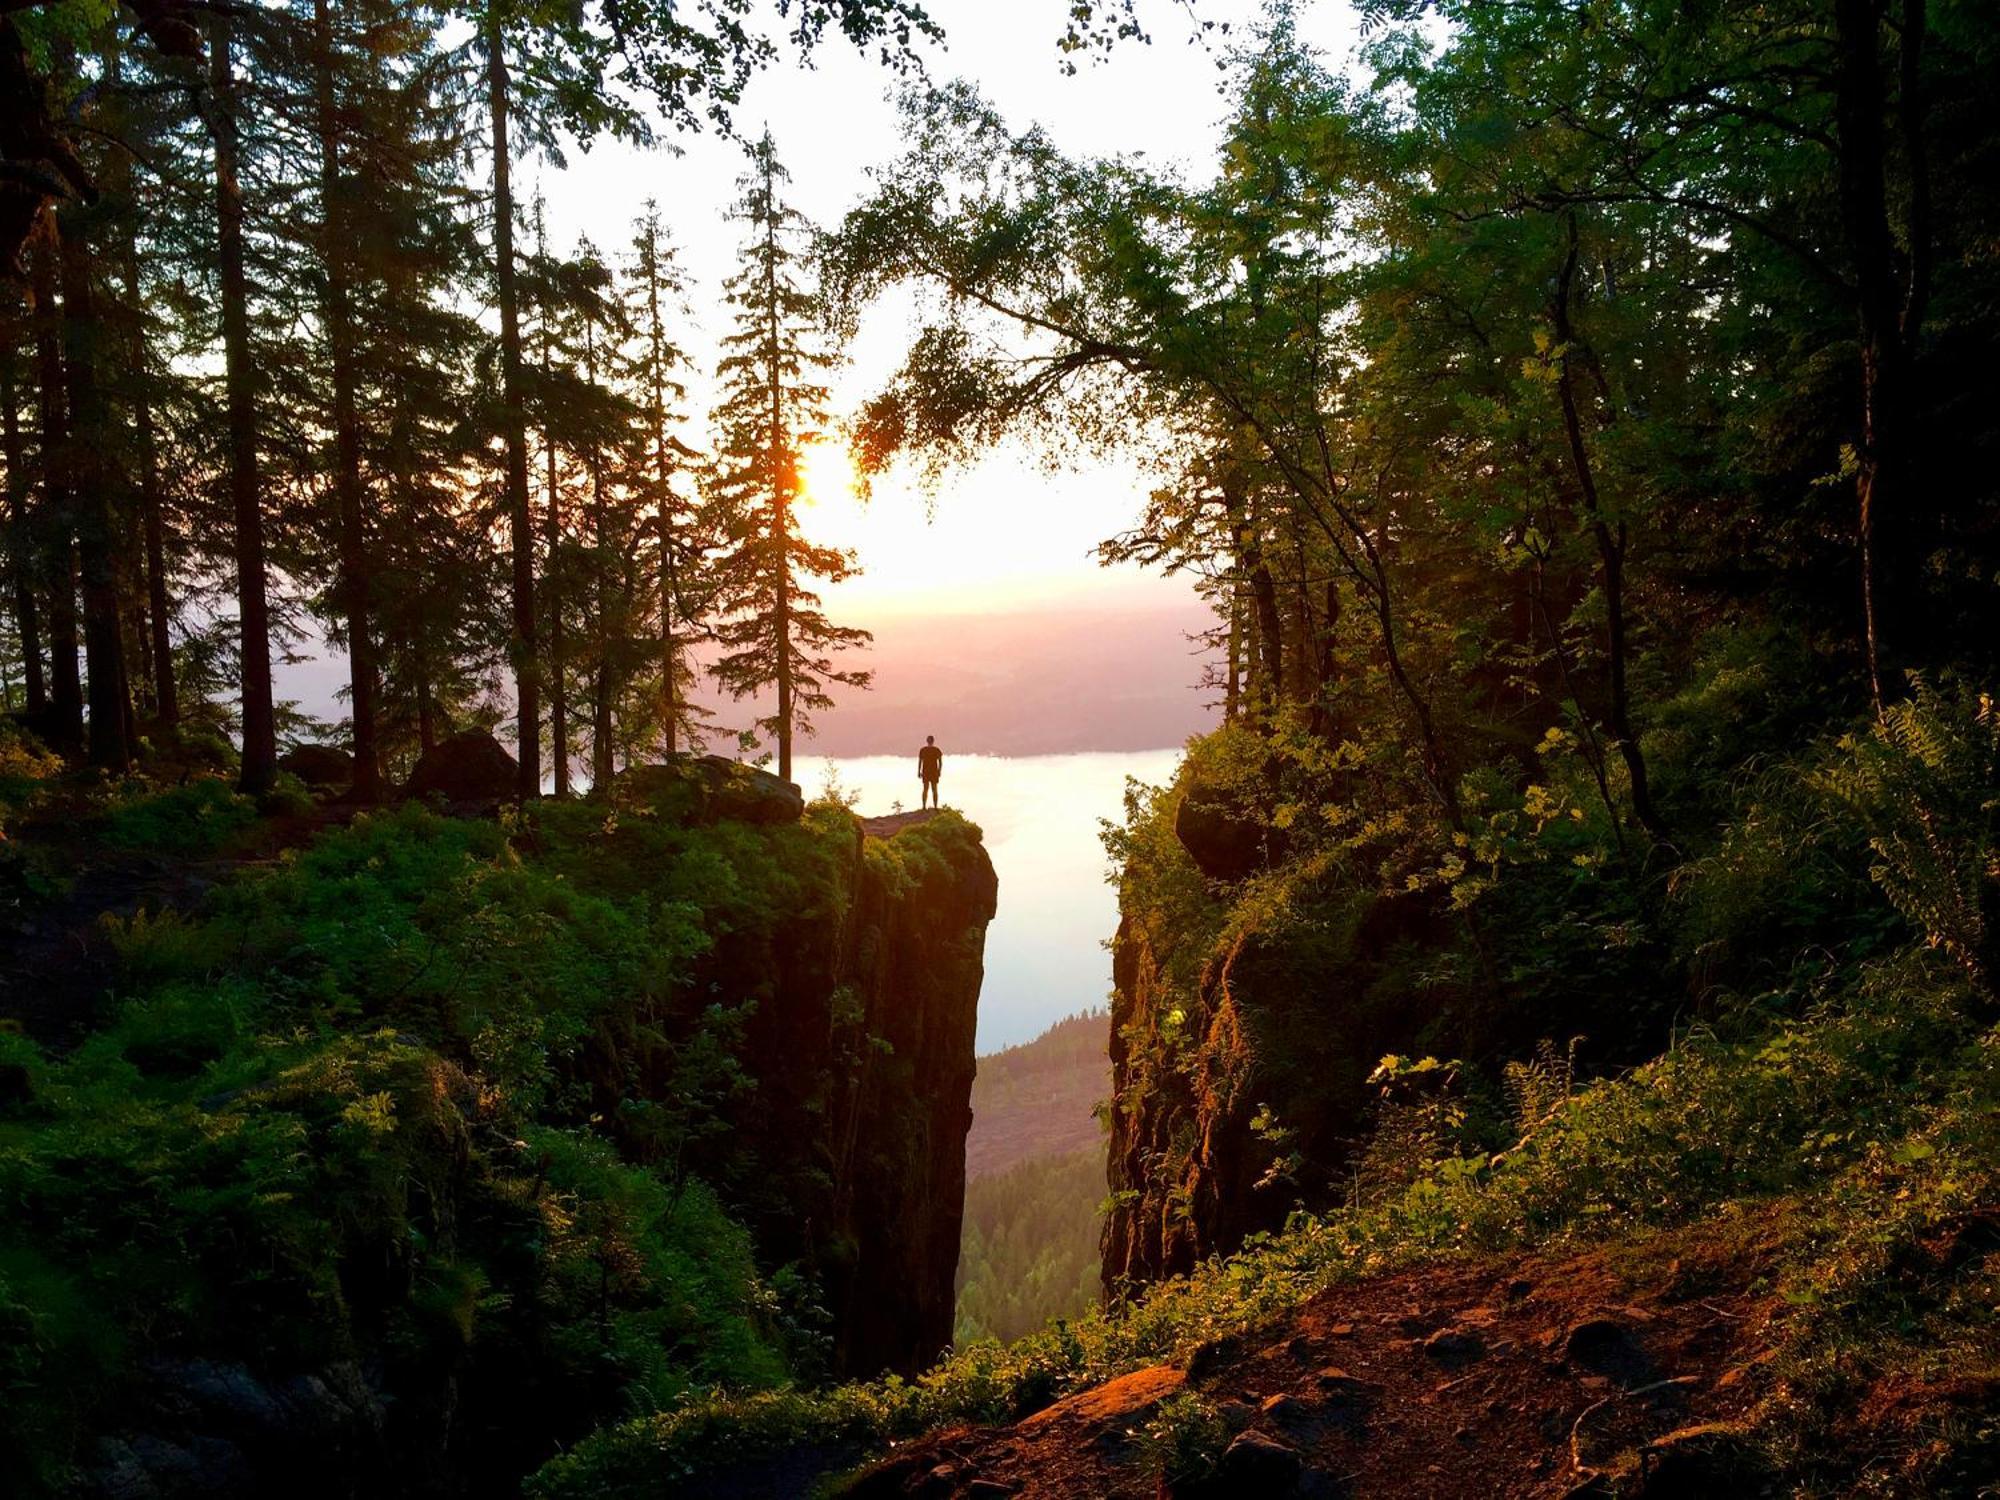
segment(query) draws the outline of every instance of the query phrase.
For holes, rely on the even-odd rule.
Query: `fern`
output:
[[[1538,1042],[1533,1056],[1525,1060],[1505,1063],[1502,1082],[1507,1104],[1523,1139],[1536,1133],[1572,1095],[1576,1080],[1576,1053],[1582,1037],[1573,1037],[1565,1050],[1558,1051],[1552,1039],[1544,1037]]]
[[[2000,715],[1990,694],[1971,695],[1939,689],[1919,679],[1909,700],[1886,708],[1868,737],[1851,736],[1841,742],[1848,760],[1820,774],[1820,784],[1859,817],[1875,860],[1869,872],[1899,914],[1920,931],[1929,945],[1950,955],[1989,999],[1994,996],[1993,903],[2000,886],[2000,863],[1996,862],[1996,814],[2000,814]]]

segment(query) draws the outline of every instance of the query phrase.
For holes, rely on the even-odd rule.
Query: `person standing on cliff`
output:
[[[934,736],[927,736],[925,744],[918,753],[918,769],[923,798],[922,807],[939,807],[938,791],[943,759],[942,751],[937,747]]]

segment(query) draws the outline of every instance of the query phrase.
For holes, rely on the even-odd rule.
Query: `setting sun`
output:
[[[2000,1496],[2000,482],[2000,110],[2000,0],[1675,5],[1626,0],[566,0],[0,0],[0,1500],[216,1497],[1219,1500]]]
[[[800,498],[802,505],[809,509],[836,507],[856,504],[856,473],[851,454],[845,444],[837,440],[824,439],[806,444],[801,450],[799,460]]]

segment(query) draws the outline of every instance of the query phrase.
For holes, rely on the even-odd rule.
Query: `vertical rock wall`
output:
[[[948,815],[882,820],[856,835],[835,882],[836,898],[793,915],[774,933],[722,940],[709,969],[718,992],[757,997],[745,1039],[744,1065],[758,1083],[739,1116],[730,1154],[762,1165],[762,1180],[742,1185],[738,1196],[766,1264],[808,1269],[830,1314],[831,1368],[837,1374],[916,1373],[949,1343],[963,1202],[964,1162],[985,929],[997,906],[997,879],[974,828]]]

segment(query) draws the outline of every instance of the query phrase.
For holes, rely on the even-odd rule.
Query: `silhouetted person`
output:
[[[927,736],[925,745],[918,752],[918,771],[923,790],[922,806],[931,807],[939,806],[938,795],[938,786],[941,775],[943,754],[936,744],[933,736]]]

